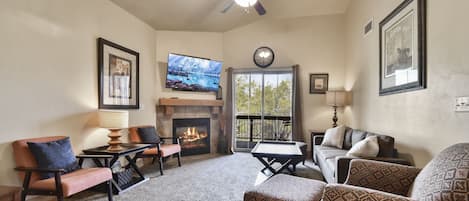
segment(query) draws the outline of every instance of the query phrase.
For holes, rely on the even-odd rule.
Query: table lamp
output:
[[[109,146],[106,150],[113,151],[117,151],[122,150],[122,147],[119,145],[123,143],[118,139],[121,137],[120,131],[124,128],[128,128],[128,122],[129,116],[128,111],[122,111],[104,110],[100,110],[99,113],[99,117],[100,127],[108,129],[112,132],[107,135],[110,139],[109,143],[108,141]]]
[[[343,107],[347,105],[346,96],[347,95],[345,91],[339,91],[327,91],[326,94],[326,99],[327,105],[332,106],[333,106],[334,110],[334,115],[332,119],[333,121],[333,127],[337,127],[337,123],[338,119],[337,114],[337,108],[339,107]]]

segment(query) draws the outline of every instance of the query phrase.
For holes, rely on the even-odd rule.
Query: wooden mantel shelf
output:
[[[164,107],[164,111],[165,115],[171,116],[174,112],[174,107],[209,107],[211,108],[211,112],[213,115],[217,115],[221,112],[221,108],[224,104],[225,103],[221,100],[216,100],[194,99],[186,99],[166,98],[160,98],[159,101],[159,106],[160,106]]]
[[[178,99],[166,98],[163,98],[159,99],[159,105],[164,106],[216,106],[223,106],[223,101],[221,100],[212,100],[192,99]]]

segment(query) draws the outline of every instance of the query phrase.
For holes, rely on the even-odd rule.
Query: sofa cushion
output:
[[[351,137],[352,147],[357,143],[362,140],[366,138],[367,134],[365,131],[357,130],[358,129],[353,129]]]
[[[112,179],[112,174],[110,168],[84,168],[86,169],[81,169],[61,176],[62,187],[64,196],[69,196],[82,191],[89,188]],[[46,190],[51,191],[55,190],[55,178],[50,178],[48,179],[40,180],[35,182],[30,185],[31,188],[37,190]]]
[[[261,184],[255,187],[251,190],[246,191],[244,195],[244,201],[257,201],[261,200],[270,201],[294,200],[309,201],[320,201],[322,197],[324,187],[327,184],[321,181],[303,178],[287,175],[282,174],[278,174]]]
[[[337,161],[335,157],[334,158],[330,158],[326,159],[326,165],[327,165],[329,169],[333,170],[337,169],[336,168]]]
[[[363,157],[375,157],[378,155],[379,151],[379,147],[378,140],[377,136],[370,136],[357,143],[348,151],[346,155],[348,156]]]
[[[353,129],[349,127],[346,127],[345,132],[344,140],[343,145],[343,149],[347,149],[347,150],[351,148],[352,146],[352,137]]]
[[[161,156],[165,157],[168,156],[175,154],[181,151],[181,148],[179,144],[164,144],[160,146]],[[158,151],[156,147],[148,149],[147,149],[141,154],[146,155],[157,155],[158,153]]]
[[[377,136],[378,138],[379,150],[378,157],[394,157],[394,138],[389,136],[376,134],[374,133],[367,133],[367,136]]]
[[[315,149],[318,150],[318,157],[324,158],[325,159],[334,158],[338,156],[345,156],[347,152],[347,150],[346,150],[335,148],[324,146],[319,147],[321,148]]]
[[[326,146],[336,147],[342,150],[345,132],[345,126],[338,126],[338,127],[327,129],[325,133],[323,141],[321,145]]]
[[[27,142],[29,148],[32,154],[36,160],[39,168],[48,169],[64,169],[66,173],[79,169],[77,161],[72,149],[70,141],[68,137],[60,140],[45,142]],[[42,179],[46,179],[54,177],[54,173],[45,172],[40,174]]]

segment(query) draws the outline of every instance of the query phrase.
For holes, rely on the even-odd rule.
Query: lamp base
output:
[[[123,148],[119,145],[123,143],[118,139],[121,137],[120,130],[122,129],[110,129],[111,133],[107,135],[110,139],[109,143],[108,141],[109,147],[106,149],[109,151],[119,151],[123,149]]]

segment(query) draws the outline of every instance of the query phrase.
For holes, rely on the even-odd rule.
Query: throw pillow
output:
[[[50,169],[64,169],[66,173],[79,169],[79,166],[76,159],[75,155],[74,155],[70,141],[68,137],[60,140],[48,142],[39,143],[33,142],[27,142],[29,148],[32,154],[36,160],[39,168]],[[42,179],[46,179],[54,177],[54,173],[41,173],[40,175]]]
[[[375,157],[378,155],[379,151],[378,137],[376,136],[370,136],[357,143],[348,151],[346,155],[348,156],[357,157]]]
[[[329,146],[336,147],[340,149],[342,149],[344,140],[345,131],[346,127],[341,125],[342,126],[340,126],[326,130],[325,135],[323,141],[321,145],[325,146]]]
[[[159,135],[156,132],[156,131],[155,127],[144,127],[142,128],[138,128],[138,134],[143,144],[144,143],[159,143],[160,141]]]

